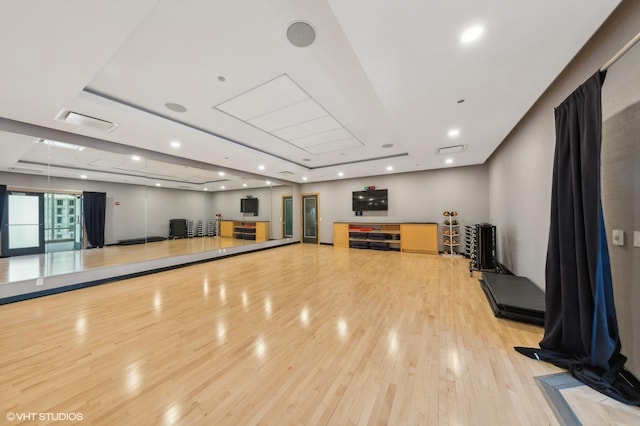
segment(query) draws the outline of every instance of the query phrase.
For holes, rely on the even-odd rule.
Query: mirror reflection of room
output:
[[[241,247],[283,238],[291,227],[291,214],[286,215],[283,197],[292,197],[292,186],[257,176],[235,175],[224,169],[178,159],[174,162],[162,161],[134,153],[127,154],[7,132],[0,132],[0,143],[3,152],[12,153],[2,159],[0,182],[6,195],[3,219],[0,267],[0,283],[86,269],[145,261],[152,259]],[[92,241],[87,231],[92,219],[88,218],[84,206],[92,194],[104,194],[103,218],[97,221],[103,228],[103,240]],[[21,267],[7,265],[10,261],[22,263]],[[174,227],[182,223],[181,231]],[[246,208],[244,200],[250,200]]]

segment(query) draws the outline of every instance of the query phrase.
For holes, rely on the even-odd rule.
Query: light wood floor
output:
[[[419,254],[368,251],[296,244],[76,291],[0,306],[0,420],[8,413],[81,413],[86,423],[116,425],[171,424],[197,425],[284,424],[416,424],[435,425],[558,424],[536,383],[533,377],[561,371],[553,366],[521,356],[512,349],[513,345],[536,346],[543,335],[541,328],[495,318],[476,279],[469,277],[466,260]]]
[[[101,249],[66,251],[11,257],[0,259],[0,283],[12,282],[105,267],[145,261],[180,255],[190,254],[226,248],[255,244],[255,241],[216,237],[201,237],[184,239],[168,240],[153,242],[147,244],[107,246]]]

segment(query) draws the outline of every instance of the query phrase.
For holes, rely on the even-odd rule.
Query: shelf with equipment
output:
[[[457,218],[458,214],[457,211],[446,211],[443,213],[444,221],[442,227],[442,234],[444,250],[444,254],[454,255],[458,254],[458,250],[460,246],[461,235],[459,230],[460,226]]]
[[[437,224],[433,223],[348,223],[340,222],[334,224],[334,247],[369,249],[382,250],[391,250],[409,252],[437,254]]]
[[[223,237],[263,242],[269,240],[269,233],[270,221],[240,221],[220,220],[220,236]]]

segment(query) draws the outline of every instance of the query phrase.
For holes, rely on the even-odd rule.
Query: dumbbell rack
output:
[[[458,220],[456,219],[458,215],[457,211],[445,211],[443,214],[444,219],[442,232],[443,236],[444,254],[457,255],[457,249],[460,245],[459,240],[460,237]]]
[[[465,225],[465,239],[466,247],[465,256],[470,259],[470,265],[474,265],[475,270],[476,269],[475,265],[477,265],[477,249],[476,251],[477,241],[476,229],[475,225]]]

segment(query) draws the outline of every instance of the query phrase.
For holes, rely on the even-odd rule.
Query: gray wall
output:
[[[456,210],[459,214],[458,220],[462,225],[486,222],[489,216],[488,168],[482,165],[419,172],[376,176],[364,178],[338,180],[327,182],[302,184],[301,194],[312,193],[319,193],[319,204],[320,242],[325,243],[333,243],[333,223],[337,221],[350,222],[443,222],[442,212],[446,210]],[[362,191],[365,186],[373,186],[379,189],[388,189],[389,212],[365,212],[366,216],[356,217],[352,209],[352,191]]]
[[[640,43],[610,68],[603,89],[603,121],[602,170],[602,197],[606,228],[608,232],[614,290],[621,340],[623,344],[623,353],[629,357],[627,368],[640,373],[640,312],[637,308],[640,302],[640,289],[637,284],[640,283],[640,247],[633,247],[633,231],[640,231]],[[624,231],[625,242],[623,246],[611,245],[611,236],[614,229]]]
[[[640,31],[640,2],[624,0],[616,10],[525,116],[488,161],[490,192],[490,221],[497,226],[499,260],[518,275],[527,276],[543,289],[549,222],[551,183],[555,138],[553,108],[558,105],[574,90],[594,73]],[[636,349],[624,351],[640,339],[633,328],[632,307],[640,302],[636,291],[631,298],[625,298],[632,282],[625,279],[615,280],[622,270],[631,268],[629,261],[621,261],[618,250],[612,250],[614,285],[621,335],[623,339],[623,353],[630,358],[628,366],[640,372],[640,352]],[[630,199],[637,205],[638,190],[631,188]],[[603,87],[605,92],[614,71],[613,67]],[[613,188],[606,187],[610,182],[603,182],[603,196]],[[632,164],[635,169],[639,168],[637,160]],[[611,224],[608,224],[608,235],[611,236]]]

